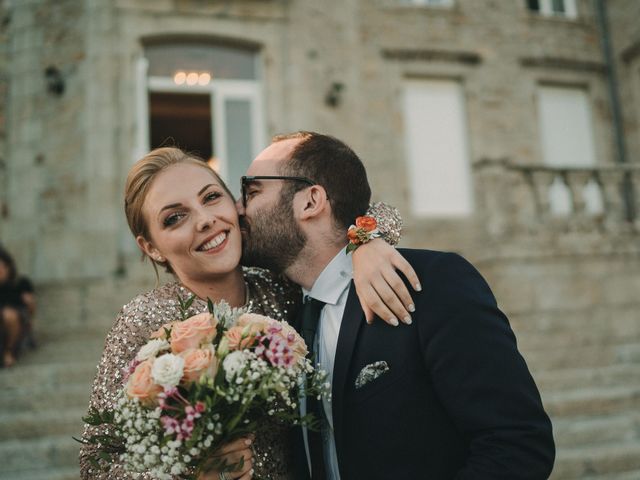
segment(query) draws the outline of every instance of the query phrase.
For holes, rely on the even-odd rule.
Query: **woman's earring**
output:
[[[162,256],[158,255],[157,255],[153,257],[156,262],[164,262],[164,258]]]

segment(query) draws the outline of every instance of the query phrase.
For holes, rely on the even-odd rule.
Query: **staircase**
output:
[[[518,338],[518,343],[540,389],[545,407],[552,418],[557,448],[557,459],[551,480],[640,480],[640,298],[617,298],[613,304],[605,297],[589,308],[571,303],[571,294],[561,303],[563,310],[532,308],[510,311],[509,304],[513,294],[500,285],[498,274],[511,285],[519,281],[498,268],[490,280],[497,297],[505,308]],[[130,292],[147,290],[149,285],[117,284],[110,286],[74,286],[70,289],[58,287],[39,288],[41,310],[47,305],[48,318],[39,319],[39,349],[25,352],[15,368],[0,370],[0,480],[75,480],[79,478],[77,458],[79,446],[71,437],[80,435],[96,366],[102,351],[105,334],[113,318],[113,305],[121,305],[131,296]],[[528,274],[519,268],[515,272],[521,279]],[[87,319],[100,319],[97,323],[89,324]]]
[[[608,313],[602,310],[567,313],[567,322],[561,322],[561,316],[544,330],[537,323],[537,332],[531,331],[531,326],[536,324],[533,318],[512,320],[519,339],[519,343],[540,389],[545,407],[552,419],[557,450],[557,457],[551,480],[587,479],[600,480],[640,480],[640,303],[624,309],[613,309]]]
[[[34,351],[26,351],[14,368],[0,370],[0,480],[75,480],[79,478],[78,458],[79,444],[71,436],[80,437],[82,430],[81,418],[86,412],[92,381],[103,346],[104,333],[77,332],[69,334],[42,333],[38,336],[40,347]]]

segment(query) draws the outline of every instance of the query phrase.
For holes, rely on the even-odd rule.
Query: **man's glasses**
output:
[[[256,181],[267,180],[285,180],[301,182],[306,184],[309,186],[313,186],[317,183],[307,177],[289,176],[241,176],[241,192],[243,208],[247,206],[248,190],[248,186],[252,183]]]

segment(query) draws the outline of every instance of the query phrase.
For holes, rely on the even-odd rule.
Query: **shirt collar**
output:
[[[303,289],[303,294],[321,301],[327,304],[336,305],[345,289],[349,287],[351,281],[353,276],[353,270],[351,256],[346,253],[346,249],[342,248],[339,252],[324,269],[318,277],[310,290]]]

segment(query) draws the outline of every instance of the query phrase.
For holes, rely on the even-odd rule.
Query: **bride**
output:
[[[151,152],[135,164],[129,172],[125,189],[125,212],[129,226],[144,256],[149,257],[155,270],[160,266],[175,276],[175,281],[138,296],[123,307],[106,339],[104,350],[93,385],[90,406],[99,410],[109,409],[122,387],[127,368],[138,350],[161,325],[180,318],[178,296],[185,298],[196,295],[188,314],[195,314],[206,310],[206,298],[216,302],[224,299],[233,307],[243,306],[251,311],[277,319],[291,321],[302,299],[299,287],[265,269],[241,267],[242,237],[233,196],[218,175],[203,162],[177,148],[160,148]],[[292,449],[286,428],[266,422],[251,438],[242,438],[225,446],[219,453],[230,463],[237,463],[244,456],[244,468],[240,471],[220,473],[213,471],[201,476],[201,480],[234,479],[248,480],[254,475],[268,479],[290,479]],[[375,240],[360,249],[354,263],[367,273],[359,277],[372,278],[392,263],[396,250],[380,240]],[[118,462],[96,467],[93,457],[95,446],[83,445],[80,452],[81,478],[86,479],[133,479]],[[93,427],[86,425],[83,438],[105,432],[103,427]],[[379,310],[380,299],[370,297],[361,301]],[[414,285],[417,281],[414,271],[403,270]],[[373,291],[367,284],[366,292]]]

